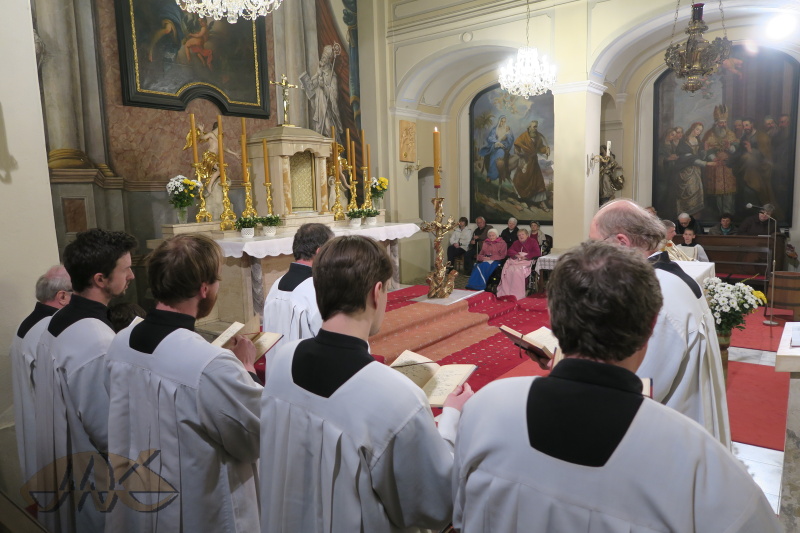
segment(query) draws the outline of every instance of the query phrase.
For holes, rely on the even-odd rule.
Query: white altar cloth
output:
[[[241,258],[244,253],[259,259],[270,256],[292,255],[293,234],[271,237],[262,236],[249,239],[238,238],[226,239],[216,241],[222,249],[225,257]],[[336,236],[347,235],[360,235],[367,236],[379,241],[394,240],[409,237],[420,231],[419,226],[411,223],[387,223],[379,226],[362,226],[358,228],[352,228],[348,226],[336,226],[331,228]]]

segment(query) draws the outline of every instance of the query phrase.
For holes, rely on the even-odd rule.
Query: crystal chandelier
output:
[[[216,20],[226,18],[229,23],[236,23],[240,16],[248,20],[252,20],[259,16],[265,16],[279,7],[283,0],[176,0],[176,2],[181,9],[191,13],[195,13],[201,17],[210,17]]]
[[[526,46],[518,49],[516,60],[512,58],[501,68],[499,78],[500,87],[513,95],[522,96],[526,99],[533,96],[545,93],[554,85],[556,77],[556,68],[548,62],[546,56],[539,56],[538,49],[529,47],[529,35],[530,9],[529,0],[526,4],[527,11],[526,20]]]
[[[703,32],[708,30],[708,26],[703,22],[703,3],[692,4],[692,18],[685,32],[689,37],[686,42],[673,44],[680,0],[678,0],[673,27],[671,43],[665,54],[665,62],[668,68],[672,69],[678,78],[687,79],[681,89],[691,92],[695,92],[703,86],[703,78],[713,73],[721,63],[729,57],[731,49],[731,43],[728,39],[724,23],[724,12],[722,6],[722,0],[719,1],[724,37],[718,37],[709,43],[703,36]]]

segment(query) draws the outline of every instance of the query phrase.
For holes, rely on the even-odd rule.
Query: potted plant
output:
[[[379,210],[372,208],[362,210],[366,219],[366,226],[373,226],[377,224],[377,218],[379,214]]]
[[[178,175],[170,179],[166,186],[168,194],[169,203],[173,205],[177,212],[178,223],[183,224],[187,223],[187,211],[188,207],[194,205],[196,197],[202,192],[202,183],[199,181],[191,180],[182,175]]]
[[[259,221],[263,227],[263,236],[272,236],[276,235],[277,229],[281,222],[280,216],[276,215],[268,215],[259,217]]]
[[[728,349],[730,345],[731,334],[733,329],[745,329],[745,316],[754,312],[762,304],[766,304],[766,298],[764,294],[743,283],[730,284],[722,281],[717,277],[705,279],[703,286],[707,301],[715,321],[715,327],[721,352],[724,373],[727,378]]]
[[[240,230],[242,238],[253,238],[255,233],[255,227],[260,223],[259,217],[241,217],[236,220],[235,225],[236,230]]]
[[[351,227],[361,227],[361,220],[364,216],[364,211],[361,209],[352,209],[347,211],[346,216],[349,218]]]

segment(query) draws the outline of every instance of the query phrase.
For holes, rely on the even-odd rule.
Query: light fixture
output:
[[[771,40],[783,40],[792,34],[795,30],[797,24],[797,20],[793,15],[781,14],[773,17],[767,25],[766,30],[766,36]]]
[[[195,13],[201,17],[210,17],[216,20],[226,18],[229,23],[236,23],[240,16],[248,20],[252,20],[259,16],[265,16],[279,7],[283,0],[176,0],[177,5],[182,9],[191,13]]]
[[[518,49],[516,60],[512,58],[501,68],[499,78],[500,87],[513,95],[522,96],[526,99],[533,96],[545,93],[554,85],[556,77],[556,68],[548,62],[546,56],[539,56],[538,50],[529,46],[530,5],[528,0],[526,4],[526,46]]]
[[[732,43],[728,40],[724,22],[724,13],[721,0],[719,3],[724,37],[718,37],[709,43],[703,36],[703,32],[709,29],[703,20],[703,3],[696,3],[692,5],[692,18],[685,32],[689,35],[686,42],[673,44],[680,0],[678,0],[673,27],[671,42],[665,54],[665,62],[668,68],[672,69],[678,78],[687,80],[681,88],[686,91],[695,92],[703,86],[703,78],[713,73],[721,63],[729,57]]]

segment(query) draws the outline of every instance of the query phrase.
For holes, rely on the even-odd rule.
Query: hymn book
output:
[[[235,321],[212,342],[212,345],[225,348],[230,348],[231,341],[235,335],[240,334],[248,338],[254,343],[256,350],[257,360],[264,356],[266,352],[270,349],[281,339],[283,335],[278,333],[264,332],[260,332],[260,317],[256,314],[246,325]]]
[[[549,328],[543,327],[527,334],[523,334],[504,325],[499,328],[516,346],[553,360],[553,367],[564,357],[559,347],[557,339]]]
[[[460,364],[440,365],[419,354],[405,350],[390,366],[407,377],[422,389],[429,401],[431,407],[443,407],[444,402],[448,395],[465,382],[478,366],[471,364]]]

